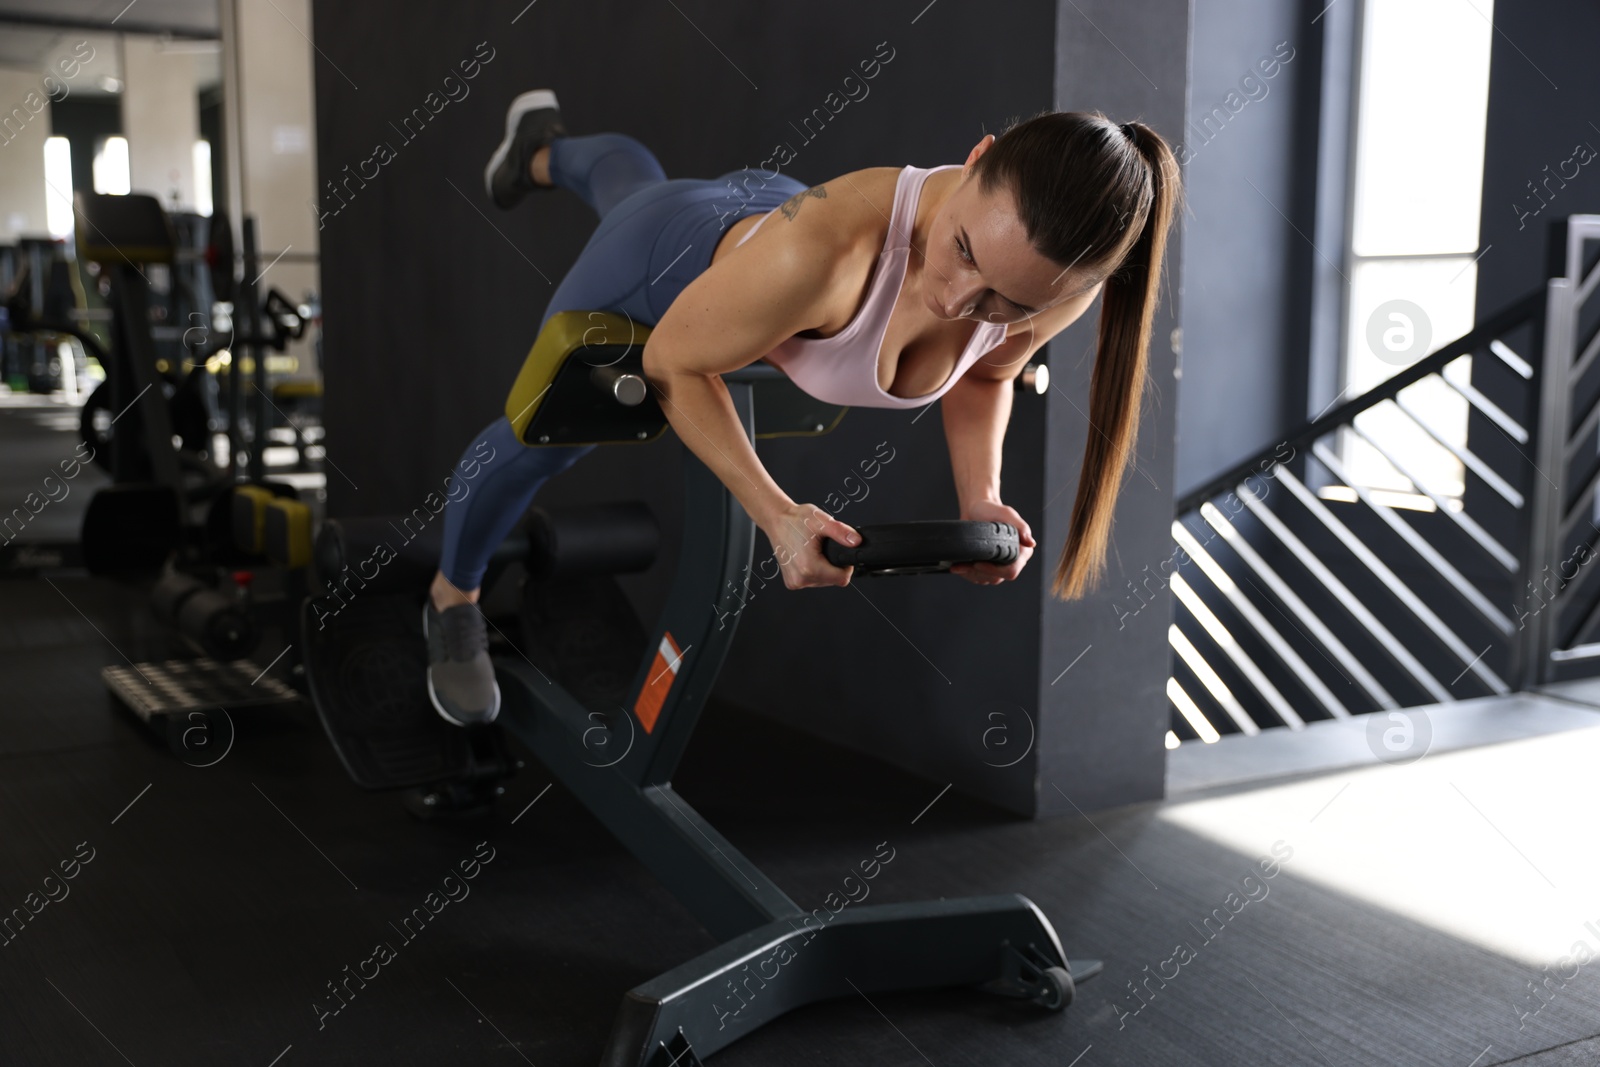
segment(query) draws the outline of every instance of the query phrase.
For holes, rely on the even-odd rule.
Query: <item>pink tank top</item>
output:
[[[898,177],[888,232],[865,300],[847,326],[834,336],[821,339],[792,337],[764,356],[767,361],[778,367],[806,393],[824,402],[846,406],[908,409],[926,405],[946,393],[975,362],[1006,340],[1005,324],[977,323],[948,380],[932,393],[909,398],[890,395],[878,386],[878,359],[887,328],[906,275],[911,234],[922,187],[929,174],[952,167],[919,168],[903,167]],[[770,211],[739,240],[741,245],[750,238],[771,215]]]

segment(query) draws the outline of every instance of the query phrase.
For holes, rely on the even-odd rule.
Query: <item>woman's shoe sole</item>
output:
[[[557,99],[552,90],[542,89],[522,93],[513,100],[507,112],[505,136],[490,159],[485,171],[485,190],[492,203],[494,199],[492,179],[494,173],[503,162],[511,149],[521,117],[531,111],[546,109],[559,109]]]

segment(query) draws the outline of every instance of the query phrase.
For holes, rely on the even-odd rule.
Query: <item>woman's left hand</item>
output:
[[[1031,556],[1036,545],[1028,525],[1014,509],[997,501],[981,501],[968,506],[961,515],[961,519],[1007,523],[1016,528],[1019,536],[1020,551],[1017,560],[1006,566],[983,562],[977,563],[957,564],[951,568],[951,573],[957,574],[974,584],[993,585],[1016,579]]]

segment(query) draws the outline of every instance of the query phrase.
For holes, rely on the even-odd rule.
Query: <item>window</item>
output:
[[[211,156],[211,146],[208,140],[200,139],[193,144],[192,161],[194,171],[195,205],[195,212],[202,216],[210,216],[213,212],[213,198]]]
[[[127,139],[121,136],[112,136],[104,139],[99,145],[92,164],[93,184],[94,192],[103,194],[126,195],[131,191],[131,185]]]
[[[74,215],[70,141],[65,136],[51,136],[46,139],[44,147],[44,174],[46,185],[47,228],[53,237],[70,237],[74,231]]]
[[[1366,0],[1361,13],[1349,244],[1346,255],[1347,313],[1341,384],[1344,398],[1358,396],[1473,327],[1493,0]],[[1463,465],[1393,405],[1385,404],[1360,416],[1358,426],[1442,497],[1459,499],[1463,491]],[[1372,489],[1375,499],[1395,505],[1434,508],[1369,442],[1345,432],[1339,451],[1351,480]],[[1424,381],[1400,394],[1410,408],[1448,442],[1466,445],[1467,400],[1440,381]],[[1349,488],[1330,485],[1322,495],[1355,499]],[[1464,361],[1450,369],[1450,378],[1467,368]]]

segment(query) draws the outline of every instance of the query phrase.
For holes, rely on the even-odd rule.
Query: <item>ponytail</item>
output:
[[[1168,234],[1181,192],[1178,164],[1167,144],[1154,130],[1138,121],[1116,125],[1099,112],[1044,112],[1010,126],[977,160],[973,170],[985,190],[1005,186],[1016,195],[1019,214],[1033,247],[1046,258],[1073,271],[1085,290],[1104,278],[1095,365],[1091,377],[1089,431],[1067,539],[1053,575],[1052,594],[1063,599],[1078,599],[1095,585],[1104,567],[1117,498],[1136,441],[1152,328]]]
[[[1053,595],[1066,600],[1076,600],[1096,585],[1104,567],[1117,499],[1137,437],[1153,319],[1159,300],[1161,275],[1169,228],[1175,213],[1180,184],[1177,160],[1160,136],[1140,122],[1122,126],[1148,170],[1151,196],[1138,224],[1142,227],[1119,268],[1106,278],[1102,292],[1096,353],[1090,388],[1089,431],[1067,539],[1057,563],[1052,588]]]

